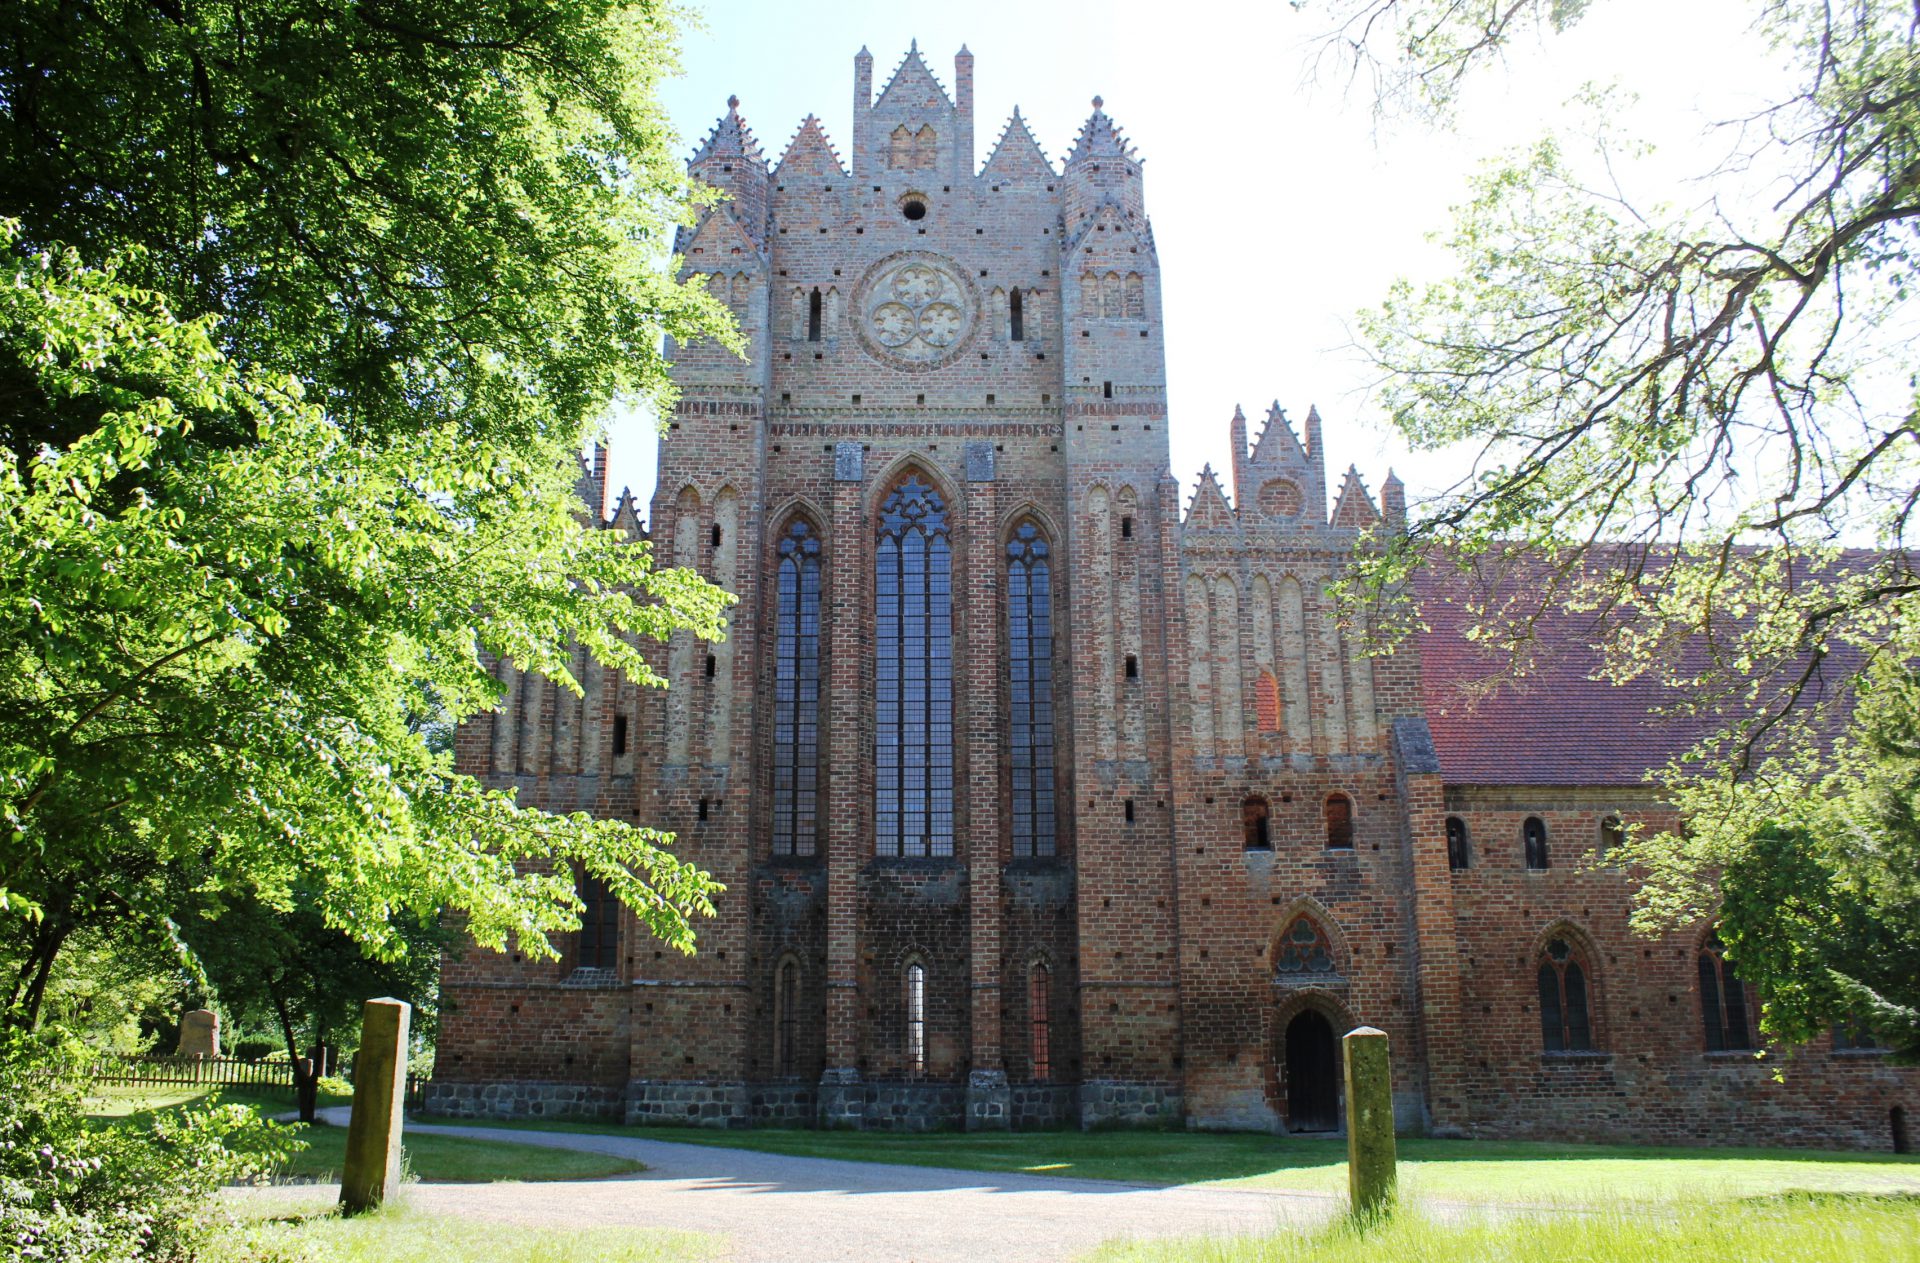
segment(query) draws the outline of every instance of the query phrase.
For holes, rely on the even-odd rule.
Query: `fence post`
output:
[[[375,1208],[398,1193],[410,1006],[394,998],[369,999],[363,1009],[362,1040],[355,1067],[354,1095],[344,1163],[341,1202],[348,1214]]]
[[[1397,1160],[1392,1104],[1392,1085],[1389,1038],[1383,1030],[1363,1026],[1348,1032],[1343,1040],[1345,1075],[1351,1211],[1363,1217],[1389,1208],[1394,1198]]]

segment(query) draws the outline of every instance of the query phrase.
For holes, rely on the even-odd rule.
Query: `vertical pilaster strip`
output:
[[[841,738],[822,747],[828,806],[826,819],[827,901],[827,982],[826,1076],[843,1081],[857,1081],[859,1057],[858,934],[858,871],[870,847],[871,792],[865,790],[871,755],[871,735],[862,725],[869,667],[862,631],[869,619],[865,598],[872,570],[871,530],[863,512],[864,474],[861,444],[842,442],[836,447],[832,531],[826,575],[828,594],[827,645],[828,731]]]
[[[965,699],[967,812],[966,857],[969,868],[971,1077],[968,1126],[1007,1126],[1002,1038],[1002,904],[1001,897],[1002,835],[999,755],[1001,742],[999,630],[1004,597],[1001,580],[1006,560],[999,535],[993,444],[979,441],[966,444],[967,492],[965,514]]]

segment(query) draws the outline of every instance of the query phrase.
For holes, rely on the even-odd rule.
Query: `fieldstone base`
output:
[[[1072,1086],[1057,1084],[1028,1084],[1011,1086],[1009,1107],[1013,1127],[1019,1129],[1042,1129],[1070,1125],[1076,1121],[1077,1090]]]
[[[777,1084],[756,1084],[751,1087],[749,1104],[752,1124],[756,1126],[795,1127],[812,1127],[817,1123],[819,1116],[818,1090],[811,1084]]]
[[[820,1126],[829,1129],[861,1129],[865,1123],[865,1087],[857,1070],[852,1068],[829,1068],[823,1073],[818,1090],[818,1117]]]
[[[676,1125],[720,1128],[748,1126],[752,1120],[748,1088],[744,1083],[733,1082],[633,1080],[627,1087],[625,1122],[630,1125]]]
[[[1111,1080],[1090,1080],[1079,1085],[1080,1122],[1083,1129],[1102,1127],[1171,1127],[1180,1125],[1183,1115],[1181,1088],[1177,1084],[1131,1082]]]
[[[1006,1073],[998,1070],[975,1070],[970,1073],[965,1102],[965,1126],[967,1131],[1008,1130],[1011,1126],[1011,1097]]]
[[[621,1092],[617,1089],[592,1085],[534,1082],[498,1083],[462,1083],[433,1080],[426,1085],[422,1113],[456,1118],[491,1119],[561,1118],[618,1119],[621,1115]]]
[[[915,1082],[863,1082],[855,1069],[828,1070],[820,1082],[818,1116],[821,1127],[829,1128],[923,1132],[961,1127],[967,1118],[968,1088],[960,1084]]]

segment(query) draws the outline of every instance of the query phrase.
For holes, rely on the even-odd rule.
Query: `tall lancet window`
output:
[[[1055,852],[1055,789],[1051,662],[1053,648],[1050,581],[1050,548],[1034,521],[1022,521],[1008,544],[1008,655],[1012,783],[1012,844],[1015,857],[1052,856]]]
[[[876,852],[883,857],[952,856],[954,839],[951,665],[951,550],[947,507],[937,492],[917,473],[909,473],[882,504],[876,563],[875,759],[876,765]]]
[[[794,519],[778,543],[776,656],[773,733],[773,853],[787,856],[815,855],[817,833],[820,563],[818,538],[806,520]]]

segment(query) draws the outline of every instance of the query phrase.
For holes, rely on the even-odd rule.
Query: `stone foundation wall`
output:
[[[1011,1123],[1015,1130],[1042,1129],[1075,1125],[1077,1121],[1077,1089],[1071,1085],[1057,1084],[1015,1084],[1009,1090]]]
[[[1105,1126],[1181,1126],[1184,1115],[1180,1085],[1100,1080],[1091,1080],[1079,1085],[1080,1125],[1088,1129]]]
[[[621,1091],[596,1085],[535,1082],[487,1083],[454,1083],[434,1081],[426,1085],[423,1110],[424,1114],[455,1118],[482,1119],[577,1118],[614,1120],[621,1117]]]
[[[624,1121],[630,1125],[679,1125],[709,1127],[745,1127],[752,1121],[751,1093],[743,1082],[696,1082],[637,1080],[628,1085]]]

